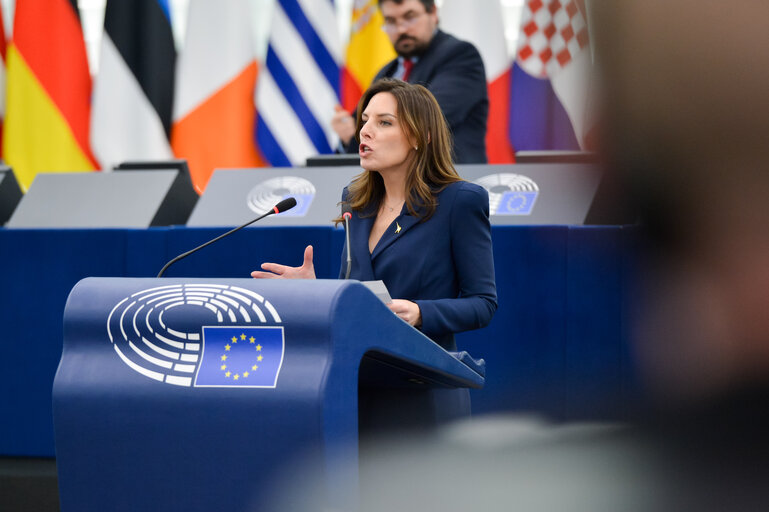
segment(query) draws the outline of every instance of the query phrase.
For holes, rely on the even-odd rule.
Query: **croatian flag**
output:
[[[342,55],[334,6],[332,0],[277,0],[273,15],[267,53],[257,86],[257,139],[263,155],[272,166],[286,166],[303,165],[308,157],[322,153],[332,153],[339,141],[331,128],[334,107],[339,104],[340,74]]]
[[[510,117],[510,139],[516,150],[545,150],[552,149],[565,150],[585,148],[585,143],[591,128],[588,107],[590,70],[592,66],[587,26],[582,8],[575,0],[528,0],[523,7],[517,57],[512,71]]]
[[[510,163],[514,161],[514,154],[508,136],[510,100],[510,86],[511,64],[505,39],[501,5],[499,0],[477,0],[471,3],[464,0],[445,0],[440,12],[441,26],[445,31],[474,44],[482,57],[486,74],[489,100],[489,115],[487,123],[486,148],[489,163]]]

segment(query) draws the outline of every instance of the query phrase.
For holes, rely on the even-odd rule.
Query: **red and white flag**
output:
[[[514,152],[509,140],[508,130],[510,91],[510,75],[512,60],[508,54],[501,7],[499,0],[476,0],[472,2],[465,0],[445,0],[439,14],[442,29],[460,39],[473,43],[479,51],[484,62],[489,94],[489,113],[486,140],[487,154],[489,163],[510,163],[514,161]]]

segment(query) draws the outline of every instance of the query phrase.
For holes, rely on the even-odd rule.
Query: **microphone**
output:
[[[345,227],[346,247],[346,266],[345,279],[349,279],[351,271],[351,264],[352,264],[350,243],[349,222],[352,216],[352,209],[348,203],[343,203],[342,208],[342,216],[344,220]]]
[[[281,213],[290,209],[296,206],[297,202],[294,197],[288,197],[276,204],[272,209],[260,216],[217,237],[191,250],[177,256],[165,264],[158,274],[158,278],[162,277],[165,271],[174,263],[225,237],[261,219],[270,215]]]

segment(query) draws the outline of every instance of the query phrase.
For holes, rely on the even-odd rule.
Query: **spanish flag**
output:
[[[188,12],[185,47],[178,60],[176,89],[171,143],[177,157],[188,160],[193,186],[202,194],[215,168],[236,168],[265,166],[258,152],[255,135],[256,108],[255,97],[257,74],[257,63],[251,31],[252,12],[249,0],[230,0],[221,3],[208,0],[190,0]]]
[[[38,172],[92,171],[98,167],[89,149],[89,128],[91,80],[76,0],[16,0],[13,36],[7,55],[7,104],[3,138],[5,160],[13,168],[23,189],[27,189]]]
[[[369,86],[379,70],[388,62],[397,56],[389,39],[382,29],[383,19],[376,0],[355,1],[353,8],[350,39],[347,49],[345,66],[342,73],[341,94],[342,105],[346,111],[354,111],[362,94]]]

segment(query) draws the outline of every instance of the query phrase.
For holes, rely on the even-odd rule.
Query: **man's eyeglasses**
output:
[[[419,12],[409,11],[401,19],[386,18],[382,26],[383,30],[388,33],[393,33],[397,31],[399,27],[405,30],[414,26],[423,15],[428,14],[425,12]]]

